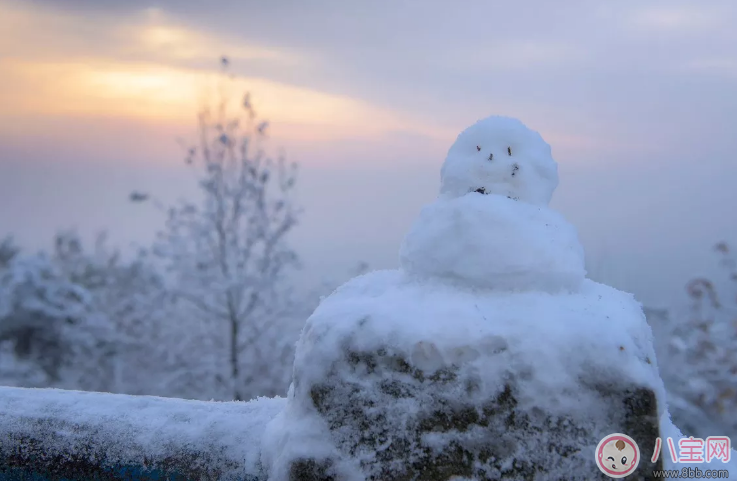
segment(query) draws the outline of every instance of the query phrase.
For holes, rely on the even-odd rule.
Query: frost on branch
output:
[[[164,262],[171,276],[172,289],[179,301],[194,313],[207,327],[201,342],[211,346],[222,387],[232,399],[248,399],[254,396],[283,394],[288,384],[288,374],[283,367],[290,362],[293,344],[289,333],[298,331],[297,325],[292,323],[294,304],[287,277],[290,270],[298,265],[297,256],[287,241],[288,235],[297,222],[299,211],[291,198],[296,179],[296,166],[281,158],[273,159],[265,151],[267,124],[258,119],[250,98],[245,96],[240,114],[229,112],[227,99],[223,98],[213,109],[204,109],[199,116],[197,143],[188,149],[186,163],[195,173],[202,197],[200,202],[184,202],[169,209],[165,229],[160,233],[155,252]]]

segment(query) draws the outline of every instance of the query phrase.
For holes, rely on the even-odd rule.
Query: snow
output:
[[[546,207],[558,183],[557,166],[551,155],[551,150],[538,133],[530,130],[517,120],[493,116],[479,121],[461,133],[449,151],[441,172],[441,186],[438,200],[424,208],[400,248],[400,265],[407,272],[422,278],[437,277],[478,287],[508,290],[537,290],[547,292],[576,291],[586,276],[584,254],[575,229],[561,215]]]
[[[530,385],[530,401],[546,386],[556,389],[566,385],[576,387],[580,369],[585,368],[592,377],[603,372],[622,369],[636,374],[643,383],[655,385],[656,369],[650,331],[637,303],[632,296],[589,280],[585,281],[577,293],[553,295],[540,292],[507,292],[467,288],[429,279],[421,281],[410,277],[400,271],[378,271],[355,279],[344,285],[322,303],[308,321],[299,344],[295,368],[307,384],[321,380],[346,347],[356,351],[371,351],[384,347],[413,359],[421,369],[432,372],[443,367],[501,356],[493,363],[525,378],[523,370],[537,372],[535,385]],[[482,374],[489,377],[491,386],[499,386],[491,365],[483,365]],[[361,330],[371,332],[371,336],[352,336]],[[351,339],[353,345],[345,346],[346,339]]]
[[[577,291],[586,276],[584,254],[575,229],[559,214],[547,208],[509,199],[498,195],[483,195],[473,192],[459,198],[441,199],[425,207],[404,241],[400,251],[400,264],[404,270],[420,277],[436,277],[463,282],[473,286],[509,290],[538,290],[548,292]]]
[[[18,448],[11,439],[19,437],[29,437],[40,443],[45,455],[51,457],[60,453],[81,452],[81,448],[87,444],[94,446],[98,455],[112,464],[142,466],[145,457],[154,461],[177,455],[193,447],[195,451],[211,458],[212,467],[224,470],[222,479],[243,479],[244,475],[257,476],[260,472],[260,440],[266,424],[284,407],[284,398],[261,398],[248,402],[206,402],[144,396],[133,396],[49,389],[32,389],[0,387],[0,452],[7,453]]]
[[[279,467],[281,457],[298,457],[313,446],[320,446],[322,452],[330,452],[329,441],[318,441],[325,430],[311,408],[310,389],[327,378],[345,351],[368,352],[382,349],[411,361],[413,365],[429,374],[445,367],[458,366],[477,377],[480,390],[475,396],[481,401],[498,396],[506,380],[515,379],[519,388],[517,399],[521,410],[533,409],[543,399],[556,399],[555,405],[545,405],[553,414],[587,422],[598,415],[589,408],[595,402],[581,390],[581,380],[610,379],[625,371],[631,381],[651,388],[662,398],[664,392],[658,376],[650,332],[639,306],[632,296],[587,280],[577,293],[555,295],[539,292],[505,292],[456,286],[437,280],[417,280],[400,271],[379,271],[357,278],[340,288],[320,305],[308,321],[297,349],[294,378],[300,382],[290,391],[288,409],[266,430],[264,464]],[[422,399],[406,399],[405,413],[413,414],[421,407]],[[302,430],[284,428],[307,424],[306,435],[309,440],[300,437]],[[397,430],[405,423],[402,413],[397,413]]]
[[[537,205],[547,205],[551,198],[558,184],[557,164],[552,158],[550,146],[543,140],[540,134],[529,129],[518,120],[506,117],[492,116],[477,122],[462,132],[450,149],[441,170],[441,196],[448,198],[459,197],[482,187],[488,193],[516,198],[521,201]]]
[[[441,172],[441,189],[437,200],[423,211],[405,239],[400,252],[401,270],[375,272],[353,279],[324,300],[307,321],[296,350],[294,377],[286,409],[266,427],[262,459],[273,480],[286,479],[290,461],[305,457],[338,459],[341,479],[360,479],[378,474],[372,464],[377,452],[354,450],[350,440],[381,435],[370,424],[353,433],[350,425],[329,428],[330,414],[316,412],[313,390],[328,383],[347,382],[361,387],[360,400],[390,416],[397,436],[412,426],[412,418],[427,408],[427,400],[421,396],[388,397],[370,381],[371,373],[357,374],[356,367],[345,361],[347,353],[382,352],[408,362],[427,376],[447,368],[458,369],[459,378],[473,380],[475,391],[442,392],[445,402],[478,405],[499,397],[509,381],[515,384],[516,411],[534,413],[539,407],[576,425],[596,429],[602,422],[602,395],[590,387],[606,382],[616,392],[636,385],[652,390],[658,400],[659,416],[665,415],[665,392],[657,367],[651,331],[640,304],[631,295],[585,279],[584,256],[574,228],[547,206],[557,185],[557,167],[542,137],[513,118],[489,117],[464,130],[451,148]],[[423,438],[423,444],[442,449],[449,440],[434,434]],[[522,452],[517,457],[537,460],[531,454]],[[565,478],[565,466],[558,458],[560,473]]]

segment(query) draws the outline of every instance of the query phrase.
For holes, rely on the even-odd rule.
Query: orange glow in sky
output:
[[[374,106],[362,100],[285,84],[262,78],[238,78],[225,82],[213,71],[201,70],[188,65],[188,61],[205,62],[217,67],[217,53],[226,52],[234,59],[263,59],[273,62],[307,66],[316,61],[257,46],[239,45],[232,41],[169,23],[159,10],[146,10],[140,17],[114,22],[105,18],[89,20],[49,11],[31,11],[22,7],[0,4],[0,55],[0,75],[5,85],[0,91],[0,128],[14,118],[24,119],[47,116],[64,116],[70,119],[100,117],[164,123],[176,126],[191,126],[199,108],[217,99],[216,92],[221,91],[236,104],[247,90],[252,92],[255,106],[262,117],[270,120],[277,135],[316,141],[344,138],[368,138],[396,130],[407,131],[433,136],[446,134],[443,130],[398,111]],[[36,34],[39,30],[28,25],[41,26],[45,40],[40,43]],[[89,38],[100,39],[90,45]]]

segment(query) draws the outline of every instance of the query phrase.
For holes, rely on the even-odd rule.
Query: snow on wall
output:
[[[351,366],[340,361],[345,351],[359,353],[386,350],[427,374],[455,365],[476,382],[473,392],[444,393],[451,404],[478,403],[480,412],[487,400],[496,398],[509,379],[514,379],[517,414],[535,410],[535,406],[542,406],[549,412],[583,426],[603,421],[600,414],[603,410],[594,393],[581,385],[581,378],[592,381],[616,379],[651,388],[661,399],[664,393],[658,377],[648,328],[632,296],[591,281],[584,281],[580,292],[555,295],[533,291],[511,292],[476,290],[429,279],[418,281],[399,271],[378,271],[349,281],[322,303],[308,321],[297,349],[294,385],[288,396],[288,408],[270,424],[264,437],[263,465],[275,479],[287,479],[288,459],[334,456],[332,443],[340,441],[338,433],[328,434],[313,411],[314,386],[330,381],[352,379]],[[401,429],[412,429],[414,417],[428,405],[429,400],[420,398],[400,398],[395,402],[400,409],[391,416],[395,439],[411,437]],[[368,375],[352,381],[362,386],[362,397],[374,399],[376,409],[389,409],[378,385],[372,385]],[[344,426],[339,434],[353,438],[360,437],[360,433],[347,433]],[[339,452],[351,451],[338,443]],[[339,376],[332,372],[338,366],[341,370]],[[528,459],[520,451],[519,460]]]
[[[260,398],[247,402],[206,402],[144,396],[133,396],[49,389],[0,388],[0,480],[5,469],[16,467],[43,477],[52,473],[63,474],[65,479],[86,479],[84,474],[110,472],[125,467],[147,467],[160,473],[174,473],[182,479],[215,480],[249,480],[264,479],[260,466],[260,442],[265,426],[284,406],[284,398]]]

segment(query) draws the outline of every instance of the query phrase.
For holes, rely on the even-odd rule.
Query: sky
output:
[[[417,0],[358,2],[331,0],[301,1],[89,0],[0,0],[0,236],[11,234],[31,250],[47,247],[57,229],[74,228],[87,238],[104,228],[119,246],[148,243],[162,223],[160,212],[127,202],[128,192],[142,189],[170,202],[195,192],[191,174],[184,167],[180,142],[193,137],[197,109],[213,95],[219,56],[227,55],[234,75],[233,92],[250,91],[260,115],[270,120],[270,145],[300,165],[298,199],[305,212],[292,240],[303,260],[305,282],[339,277],[361,260],[376,268],[396,268],[398,247],[420,209],[437,195],[440,166],[457,133],[480,118],[495,114],[517,117],[551,143],[562,181],[551,204],[576,226],[587,251],[591,276],[634,293],[646,304],[664,306],[683,294],[683,285],[692,276],[715,273],[712,245],[723,240],[737,244],[737,225],[733,211],[737,203],[737,135],[737,3],[731,0],[695,1],[464,1]]]

